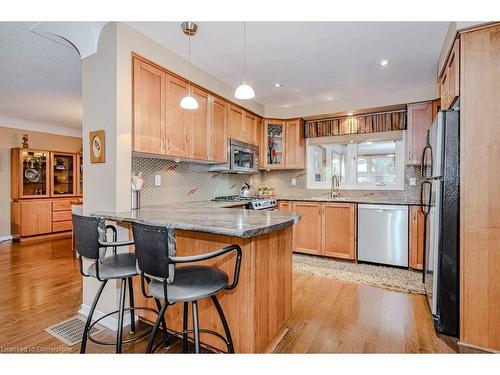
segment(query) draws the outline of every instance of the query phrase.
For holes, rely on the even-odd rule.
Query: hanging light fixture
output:
[[[242,100],[250,99],[255,97],[255,93],[252,87],[246,83],[246,22],[243,23],[243,83],[236,89],[235,94],[236,99],[244,99]]]
[[[195,23],[191,22],[184,22],[181,26],[183,31],[188,37],[188,57],[189,67],[188,78],[189,84],[188,91],[188,95],[183,98],[180,103],[181,108],[190,110],[194,110],[198,109],[198,103],[196,99],[192,96],[191,83],[191,57],[190,53],[191,49],[190,44],[191,46],[191,36],[196,35],[198,27]]]

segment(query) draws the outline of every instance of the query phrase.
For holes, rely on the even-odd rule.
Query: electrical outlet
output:
[[[292,178],[291,180],[291,184],[292,186],[296,186],[297,181],[296,178]]]
[[[157,186],[161,186],[161,175],[155,175],[154,178],[154,185]]]
[[[412,186],[416,186],[416,178],[410,178],[409,181],[409,185]]]

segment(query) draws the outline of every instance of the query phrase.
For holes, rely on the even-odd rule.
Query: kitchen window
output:
[[[308,139],[307,150],[308,154],[307,183],[308,189],[330,189],[332,176],[336,175],[340,178],[340,189],[398,190],[404,190],[404,135],[400,132],[387,132],[391,134],[380,135],[375,139],[370,139],[365,135],[313,138]]]

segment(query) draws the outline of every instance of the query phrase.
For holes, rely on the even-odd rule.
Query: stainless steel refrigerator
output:
[[[421,208],[425,218],[425,229],[424,240],[425,244],[423,278],[425,288],[436,330],[447,335],[458,337],[459,331],[459,110],[439,111],[436,120],[428,132],[428,145],[423,149],[422,159]]]

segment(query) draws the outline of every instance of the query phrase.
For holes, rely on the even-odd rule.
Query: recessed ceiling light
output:
[[[389,63],[389,61],[384,59],[385,60],[381,60],[379,63],[379,66],[384,67],[382,66],[387,66]]]
[[[278,88],[283,86],[282,85],[282,84],[278,82],[276,83],[274,83],[274,87]]]

